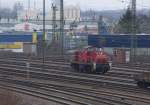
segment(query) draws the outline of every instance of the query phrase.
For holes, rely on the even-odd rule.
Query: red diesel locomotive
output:
[[[101,48],[90,47],[86,47],[88,48],[85,48],[81,50],[75,52],[73,58],[73,60],[71,62],[71,66],[74,70],[82,72],[92,72],[99,73],[103,74],[110,70],[111,66],[111,63],[109,63],[109,58],[108,53],[107,55],[104,51],[103,52]]]

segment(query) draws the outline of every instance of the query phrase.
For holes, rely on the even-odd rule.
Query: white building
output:
[[[79,6],[78,5],[74,6],[70,5],[72,6],[65,6],[64,11],[64,19],[67,21],[71,21],[78,20],[76,21],[80,20],[80,13],[81,11]],[[39,10],[29,9],[31,10],[26,10],[20,13],[18,17],[20,21],[21,20],[42,20],[43,17]],[[46,20],[52,20],[53,15],[53,11],[52,9],[47,13],[46,14]],[[56,20],[59,20],[60,18],[60,13],[59,8],[56,13]]]
[[[13,30],[18,31],[29,32],[33,32],[36,28],[36,30],[40,30],[41,27],[38,25],[25,22],[26,23],[16,24],[15,27],[14,26]]]
[[[76,6],[67,6],[64,10],[64,18],[67,20],[80,20],[80,13],[81,11],[79,6],[78,5]]]
[[[21,20],[28,20],[32,19],[33,20],[37,19],[39,15],[39,11],[38,10],[30,9],[28,10],[23,11],[19,14],[18,19]]]
[[[81,11],[79,6],[65,6],[64,11],[64,19],[67,21],[75,21],[73,20],[79,21],[80,19],[80,13]],[[48,13],[46,17],[47,20],[52,20],[53,14],[52,8]],[[59,8],[56,13],[56,20],[59,20],[60,18],[60,13]],[[42,16],[41,17],[42,19]]]

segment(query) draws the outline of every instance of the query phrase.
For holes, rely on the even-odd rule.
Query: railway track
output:
[[[30,71],[34,71],[35,72],[40,71],[41,73],[43,72],[47,73],[46,72],[53,74],[55,73],[56,74],[54,75],[59,74],[66,76],[66,77],[71,75],[72,77],[74,76],[75,78],[84,77],[87,79],[89,78],[102,80],[109,80],[107,81],[111,80],[113,83],[113,81],[117,81],[119,84],[119,81],[121,85],[122,83],[126,83],[130,84],[135,82],[130,78],[121,78],[121,76],[115,77],[113,74],[112,76],[110,75],[111,73],[107,74],[109,75],[95,75],[80,73],[72,72],[71,68],[68,66],[60,66],[59,64],[59,68],[54,62],[54,64],[50,63],[52,64],[49,64],[49,66],[44,68],[45,69],[41,68],[42,64],[37,63],[39,64],[34,63],[34,64],[31,63]],[[18,68],[22,70],[27,71],[26,69],[27,69],[25,65],[25,62],[8,61],[7,62],[2,61],[4,62],[0,62],[0,67],[1,69],[5,69]],[[5,64],[2,64],[3,63]]]
[[[145,65],[139,64],[132,65],[126,64],[117,64],[116,66],[116,64],[112,66],[116,67],[121,68],[134,69],[132,70],[136,69],[144,71],[149,70],[150,66],[150,65],[147,65],[143,64]],[[24,61],[28,61],[30,59],[32,61],[37,62],[41,62],[43,61],[39,58],[34,58],[30,57],[32,58],[28,57],[21,58],[17,58],[11,57],[13,58],[6,58],[9,60]],[[70,63],[67,62],[63,62],[66,60],[62,60],[63,59],[65,58],[62,58],[61,60],[57,59],[53,60],[55,59],[53,58],[49,57],[51,58],[45,59],[45,62],[43,63],[50,63],[55,61],[55,63],[60,64],[67,65]],[[1,59],[3,59],[2,57]]]
[[[24,55],[20,54],[22,55],[18,54],[14,55],[14,54],[11,55],[10,53],[10,55],[6,53],[7,54],[1,55],[0,54],[0,58],[3,59],[17,59],[15,60],[23,59],[21,60],[26,59],[30,59],[28,58],[35,60],[41,61],[43,58],[44,57],[40,57],[31,55]],[[66,55],[63,56],[59,55],[61,56],[56,55],[53,55],[49,56],[45,56],[44,60],[49,61],[47,60],[51,60],[63,62],[69,60],[64,56]]]
[[[79,73],[71,72],[67,63],[63,65],[63,62],[57,62],[51,65],[48,63],[52,62],[48,60],[44,66],[39,61],[35,61],[31,62],[32,66],[30,68],[30,79],[27,79],[27,71],[26,64],[25,64],[27,60],[21,61],[22,60],[15,61],[17,60],[5,60],[1,59],[0,62],[0,71],[2,75],[1,76],[1,77],[5,76],[0,80],[4,82],[4,83],[1,83],[5,86],[3,87],[7,86],[3,84],[6,83],[9,84],[8,88],[14,89],[22,91],[24,89],[29,89],[25,91],[34,90],[29,92],[34,93],[38,88],[39,90],[38,91],[47,96],[46,93],[52,94],[53,93],[48,93],[52,91],[53,90],[48,90],[53,84],[49,84],[52,82],[58,82],[58,84],[57,85],[61,83],[63,85],[55,86],[50,89],[56,89],[62,92],[68,92],[69,95],[67,96],[63,93],[61,97],[66,97],[64,98],[71,96],[71,93],[75,93],[77,96],[75,97],[72,96],[71,100],[72,99],[77,100],[77,97],[82,96],[79,101],[83,103],[76,103],[75,101],[74,104],[84,105],[88,104],[97,105],[101,105],[100,103],[102,103],[102,105],[134,105],[134,104],[139,105],[150,105],[149,98],[150,95],[148,90],[143,90],[136,87],[134,83],[131,83],[132,79],[123,79],[128,81],[118,81],[121,79],[117,77],[115,78],[110,76],[109,73],[104,76],[99,75],[87,74],[83,74]],[[85,103],[84,101],[87,95],[89,95],[87,100]],[[55,99],[55,100],[60,98],[52,96],[50,97]],[[20,86],[20,89],[16,88]],[[101,101],[96,101],[99,99]],[[68,105],[73,105],[73,103],[71,104]],[[113,73],[113,69],[111,72]],[[59,92],[57,95],[60,94]],[[62,100],[65,101],[66,103],[66,100]],[[13,86],[15,87],[10,87]],[[86,88],[89,87],[91,88]],[[94,99],[93,101],[91,100]],[[104,102],[102,101],[105,100]]]
[[[18,74],[21,76],[23,75]],[[90,87],[92,85],[91,83]],[[16,75],[15,74],[15,76],[16,76]],[[22,80],[22,79],[21,78],[21,80]],[[39,79],[38,78],[38,80],[39,80]],[[16,80],[15,79],[15,81],[16,81]]]
[[[124,71],[124,75],[125,74],[129,75],[129,72],[132,76],[135,72],[137,73],[146,72],[150,72],[149,67],[150,69],[150,65],[147,65],[143,64],[145,65],[135,64],[134,66],[132,65],[133,66],[126,64],[120,64],[116,65],[113,65],[113,70],[114,68],[117,72],[118,68],[120,70],[121,68],[121,71]],[[66,60],[62,60],[63,58],[61,60],[57,59],[54,60],[51,56],[50,58],[46,59],[45,58],[45,62],[43,62],[49,64],[54,62],[55,61],[55,64],[65,65],[69,65],[69,63],[67,62],[63,62]],[[36,58],[32,57],[34,58],[30,57],[32,58],[28,57],[30,58],[26,57],[17,59],[13,57],[11,58],[6,58],[10,60],[23,61],[28,61],[29,59],[34,62],[39,62],[37,63],[42,62],[40,58]],[[126,70],[128,72],[126,73],[125,72]]]
[[[57,100],[57,102],[60,102],[66,105],[66,104],[69,105],[75,104],[76,105],[86,105],[87,103],[92,104],[98,105],[99,102],[100,104],[100,100],[96,99],[93,98],[93,100],[90,96],[88,97],[89,96],[84,96],[80,94],[79,96],[79,94],[75,94],[72,92],[66,91],[62,91],[58,86],[56,89],[56,85],[55,87],[48,87],[48,88],[42,84],[30,82],[29,81],[25,82],[27,81],[10,80],[6,81],[5,80],[5,84],[7,82],[7,86],[9,87],[16,88],[18,89],[27,91],[33,93],[37,93],[41,95],[42,93],[44,96],[48,96],[55,99],[51,100],[53,101]],[[101,101],[103,104],[105,103],[101,100]],[[58,87],[60,89],[57,89]],[[112,105],[114,105],[113,103]]]
[[[37,92],[38,89],[38,94],[42,94],[46,95],[50,97],[55,97],[57,99],[63,99],[63,102],[67,101],[71,101],[69,102],[69,104],[67,103],[64,105],[72,105],[76,104],[81,105],[85,105],[89,104],[96,105],[131,105],[126,102],[122,102],[120,100],[122,99],[115,100],[117,99],[110,99],[107,94],[107,98],[103,93],[103,97],[99,94],[95,95],[96,93],[90,91],[88,92],[84,92],[86,91],[85,89],[68,87],[52,85],[50,86],[33,82],[25,81],[24,81],[22,86],[22,81],[20,81],[16,80],[12,82],[12,79],[10,84],[10,81],[9,79],[6,86],[5,84],[5,86],[13,88],[17,88],[17,90],[19,86],[19,90],[23,90],[30,91],[33,93]],[[72,102],[72,104],[70,104],[70,102]],[[109,94],[110,96],[112,95],[110,94]],[[17,85],[12,85],[15,84]],[[67,88],[67,92],[66,90]],[[50,94],[52,95],[49,95]]]
[[[122,68],[116,67],[112,67],[112,70],[107,73],[107,75],[116,77],[120,77],[124,78],[133,79],[133,75],[138,74],[144,72],[141,70],[134,69]],[[1,59],[0,61],[1,63],[5,63],[5,64],[7,63],[12,64],[10,63],[16,64],[18,65],[17,63],[21,63],[19,65],[22,65],[25,66],[27,61],[28,62],[29,62],[31,67],[39,67],[39,68],[43,67],[43,63],[40,61],[40,62],[36,60],[32,60],[30,61],[26,59],[20,60],[12,59],[6,60],[8,59]],[[56,67],[56,69],[60,69],[62,70],[63,68],[63,71],[72,71],[70,68],[70,67],[69,63],[65,62],[66,63],[62,62],[48,61],[46,61],[44,65],[45,70],[47,68],[52,68],[53,66],[54,70]],[[58,64],[59,66],[61,68],[58,68]]]
[[[12,83],[12,84],[8,86],[13,86],[13,84],[18,84],[21,86],[15,86],[18,87],[22,86],[22,85],[26,87],[25,89],[28,89],[28,87],[33,87],[36,89],[34,90],[39,90],[39,92],[45,93],[44,91],[45,89],[49,91],[45,92],[48,93],[50,90],[50,92],[55,89],[59,90],[59,92],[63,90],[66,94],[66,90],[70,92],[68,97],[70,97],[72,99],[70,94],[81,94],[77,96],[85,95],[81,98],[87,98],[87,96],[92,98],[91,101],[95,98],[97,98],[97,100],[94,100],[94,104],[91,105],[101,105],[101,104],[102,102],[103,104],[102,105],[129,105],[133,105],[130,103],[138,102],[138,104],[136,105],[148,105],[150,103],[149,101],[149,97],[139,97],[139,95],[134,93],[134,94],[131,95],[131,93],[129,94],[126,93],[126,94],[120,91],[108,90],[104,88],[97,89],[93,89],[86,87],[82,88],[78,86],[77,87],[75,86],[71,87],[68,85],[69,87],[63,86],[59,86],[61,88],[58,88],[58,86],[52,84],[45,84],[45,82],[41,83],[37,81],[39,81],[37,78],[36,82],[31,80],[30,81],[22,78],[17,78],[13,79],[12,78],[8,79],[5,79],[4,82],[11,83]],[[86,103],[90,104],[91,103],[90,101],[86,101]],[[85,103],[83,104],[83,103],[80,105],[86,105]],[[80,99],[80,103],[82,102]],[[13,81],[13,83],[11,82]],[[31,90],[30,88],[29,90]],[[56,94],[56,91],[55,92]],[[64,95],[64,92],[63,93]],[[105,98],[105,101],[104,100]],[[98,100],[100,101],[97,101]]]
[[[81,83],[85,85],[88,85],[88,82],[90,82],[89,86],[90,85],[97,85],[99,83],[106,83],[110,84],[123,85],[136,86],[136,84],[134,84],[134,81],[130,79],[121,79],[116,77],[112,77],[100,75],[100,76],[93,75],[89,75],[77,73],[63,71],[52,69],[45,69],[45,70],[37,68],[30,68],[30,73],[31,77],[41,79],[51,79],[59,81],[65,81],[65,80],[69,82],[70,80],[70,84],[72,82]],[[27,71],[26,69],[28,68],[21,66],[22,67],[15,66],[9,67],[5,67],[5,64],[3,68],[2,65],[0,65],[1,73],[6,74],[6,73],[12,75],[14,74],[15,76],[18,72],[18,76],[23,76],[24,74],[28,75]],[[11,69],[14,68],[13,70]],[[83,83],[81,82],[84,81]]]
[[[146,63],[142,64],[136,64],[132,65],[128,64],[118,64],[113,66],[123,68],[136,69],[142,69],[144,71],[145,70],[149,70],[150,66],[149,64],[144,64]]]
[[[104,77],[103,75],[103,79],[105,76],[105,79],[108,75],[108,77],[112,77],[115,78],[111,80],[114,80],[116,77],[118,80],[128,80],[126,79],[130,80],[133,79],[133,75],[138,74],[136,73],[141,73],[140,69],[139,71],[135,70],[137,71],[134,71],[130,69],[129,70],[124,68],[118,68],[114,69],[114,67],[112,70],[108,72]],[[55,72],[57,71],[57,73],[61,74],[62,72],[66,72],[68,76],[69,75],[71,75],[72,74],[82,76],[84,77],[85,75],[87,76],[88,74],[83,74],[79,73],[77,74],[73,72],[71,72],[72,70],[70,68],[69,63],[58,62],[48,61],[48,64],[47,61],[45,65],[44,63],[44,69],[53,68],[53,69],[57,69],[58,70],[53,71],[55,70],[52,71]],[[8,65],[8,62],[10,66],[12,62],[13,65],[11,66],[13,66],[15,63],[17,67],[19,65],[17,64],[18,62],[21,67],[21,65],[23,66],[27,65],[25,64],[27,60],[22,60],[24,61],[18,60],[20,61],[12,60],[2,60],[0,61],[2,64],[2,62],[6,64],[7,63]],[[38,62],[34,61],[31,62],[30,60],[31,66],[32,67],[36,67],[37,69],[41,69],[42,66],[43,68],[43,63]],[[94,75],[95,78],[96,76],[97,78],[95,79],[99,79],[98,78],[98,75]],[[132,81],[126,81],[130,83]],[[59,68],[58,69],[58,64],[59,64]],[[92,77],[90,77],[88,78],[94,78]],[[124,81],[120,81],[122,82]],[[63,68],[63,71],[62,70]]]

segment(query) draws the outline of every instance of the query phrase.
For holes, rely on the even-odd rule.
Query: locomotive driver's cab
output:
[[[99,48],[88,46],[83,49],[76,51],[74,54],[73,60],[71,62],[71,67],[76,70],[79,71],[84,72],[82,71],[87,72],[92,72],[101,73],[103,74],[110,70],[111,66],[111,63],[109,61],[109,57],[107,53],[102,50],[104,49],[100,48]]]

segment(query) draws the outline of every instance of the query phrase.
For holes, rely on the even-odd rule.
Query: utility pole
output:
[[[61,44],[61,53],[63,56],[64,52],[64,1],[62,0],[60,0],[60,32],[61,42],[60,40]]]
[[[99,16],[98,23],[98,35],[100,35],[99,41],[100,47],[104,48],[103,47],[102,38],[101,32],[102,34],[103,28],[102,30],[103,22],[102,24],[103,20],[103,16]]]
[[[137,43],[137,39],[136,32],[137,34],[136,29],[136,0],[132,0],[132,2],[130,3],[132,3],[131,7],[132,15],[132,29],[131,42],[131,63],[134,63],[136,60],[136,53]]]
[[[104,29],[103,20],[103,16],[99,16],[98,23],[98,34],[102,35],[100,34],[103,33]]]
[[[2,8],[1,5],[2,7],[1,0],[0,1],[0,9]]]
[[[28,0],[28,12],[30,9],[30,0]]]
[[[36,0],[34,0],[34,10],[36,10]]]
[[[43,62],[43,68],[44,70],[45,57],[45,35],[46,31],[45,26],[45,11],[46,13],[45,6],[45,0],[43,0],[43,31],[42,44],[42,48]]]
[[[55,36],[56,32],[56,26],[57,28],[56,24],[57,26],[56,21],[56,13],[57,9],[56,4],[52,4],[53,15],[52,24],[52,41],[56,41],[56,34]]]

